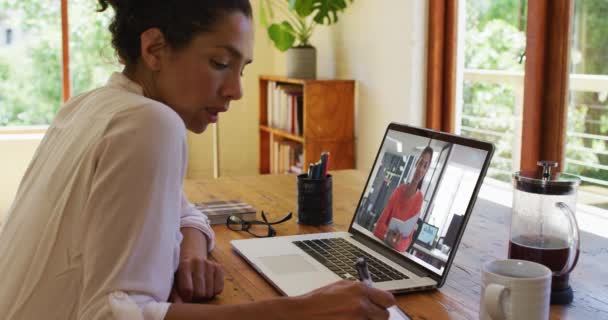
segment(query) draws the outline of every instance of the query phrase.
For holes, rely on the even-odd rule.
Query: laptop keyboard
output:
[[[356,246],[341,238],[329,238],[327,239],[322,239],[298,241],[293,241],[293,243],[319,262],[343,279],[353,280],[358,278],[357,272],[354,266],[358,258],[363,257],[367,260],[370,273],[373,282],[380,282],[405,279],[409,279],[409,277],[403,274],[376,258],[370,255]]]

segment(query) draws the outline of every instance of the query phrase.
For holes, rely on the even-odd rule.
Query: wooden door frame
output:
[[[538,160],[552,160],[560,163],[560,172],[565,158],[565,149],[567,122],[569,63],[570,42],[574,0],[529,0],[528,5],[526,40],[526,64],[525,71],[522,134],[521,167],[512,170],[536,170]],[[458,0],[429,0],[428,27],[426,126],[432,129],[453,133],[455,126],[455,104],[456,56],[458,20]]]
[[[538,160],[544,160],[556,161],[561,165],[557,170],[562,171],[565,158],[565,149],[567,125],[569,65],[570,42],[572,26],[573,0],[534,0],[528,2],[528,19],[526,43],[526,64],[525,69],[522,137],[521,166],[521,170],[536,170]]]
[[[67,101],[70,97],[71,93],[70,74],[70,70],[69,67],[70,63],[69,54],[69,35],[68,0],[61,0],[61,16],[62,50],[62,96],[63,102]]]
[[[427,57],[426,122],[426,128],[453,133],[455,117],[455,94],[457,37],[458,15],[458,0],[429,0],[428,47]]]

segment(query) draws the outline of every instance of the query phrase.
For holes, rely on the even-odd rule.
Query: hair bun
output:
[[[97,11],[101,12],[106,10],[108,6],[110,6],[115,10],[120,9],[118,8],[123,7],[127,4],[127,0],[98,0],[98,1],[100,5],[100,9]]]
[[[116,50],[121,61],[126,65],[135,65],[141,55],[141,33],[150,28],[157,28],[162,32],[165,39],[172,48],[182,48],[192,41],[193,37],[201,33],[210,32],[217,23],[228,13],[239,12],[251,19],[252,13],[250,0],[96,0],[99,4],[98,12],[105,11],[110,5],[114,10],[114,15],[108,28],[112,35],[112,45]]]

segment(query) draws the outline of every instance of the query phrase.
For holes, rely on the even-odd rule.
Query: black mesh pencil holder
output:
[[[327,175],[326,179],[310,179],[307,174],[300,174],[297,178],[298,204],[298,223],[310,225],[327,225],[333,223],[332,198],[332,175]]]

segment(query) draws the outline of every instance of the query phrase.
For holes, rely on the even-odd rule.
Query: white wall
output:
[[[338,24],[328,27],[318,26],[311,42],[317,49],[317,74],[319,78],[338,78],[353,79],[357,81],[356,114],[356,167],[365,170],[370,169],[388,122],[392,121],[421,126],[424,122],[426,75],[427,0],[358,0],[353,2],[341,16]],[[230,111],[220,116],[220,175],[244,175],[258,173],[258,157],[259,133],[257,128],[259,101],[258,78],[260,74],[286,74],[285,55],[273,47],[259,21],[257,12],[259,1],[253,0],[256,38],[254,53],[254,63],[248,67],[243,78],[244,96],[242,100],[232,104]],[[213,164],[211,130],[199,136],[189,135],[190,153],[188,178],[212,177]]]
[[[275,65],[279,65],[283,55],[271,45],[270,41],[258,20],[259,0],[252,0],[253,14],[255,22],[255,36],[254,59],[253,63],[246,67],[242,81],[244,95],[240,101],[232,102],[228,112],[220,115],[219,126],[219,170],[220,176],[253,175],[258,173],[259,154],[258,150],[259,142],[258,120],[259,116],[259,74],[285,74],[284,63],[282,70],[275,71]],[[189,151],[188,178],[204,178],[213,177],[213,126],[210,126],[203,134],[199,135],[189,133],[188,137]]]
[[[0,224],[1,224],[13,200],[22,177],[42,138],[42,134],[23,134],[19,135],[0,132],[0,149],[2,153],[0,157]]]
[[[319,77],[332,77],[355,79],[358,85],[357,93],[356,132],[356,164],[357,168],[366,170],[370,168],[388,123],[393,121],[418,126],[423,125],[425,111],[426,71],[427,1],[417,0],[356,0],[345,12],[338,24],[330,27],[318,27],[312,41],[318,50],[317,73]]]

